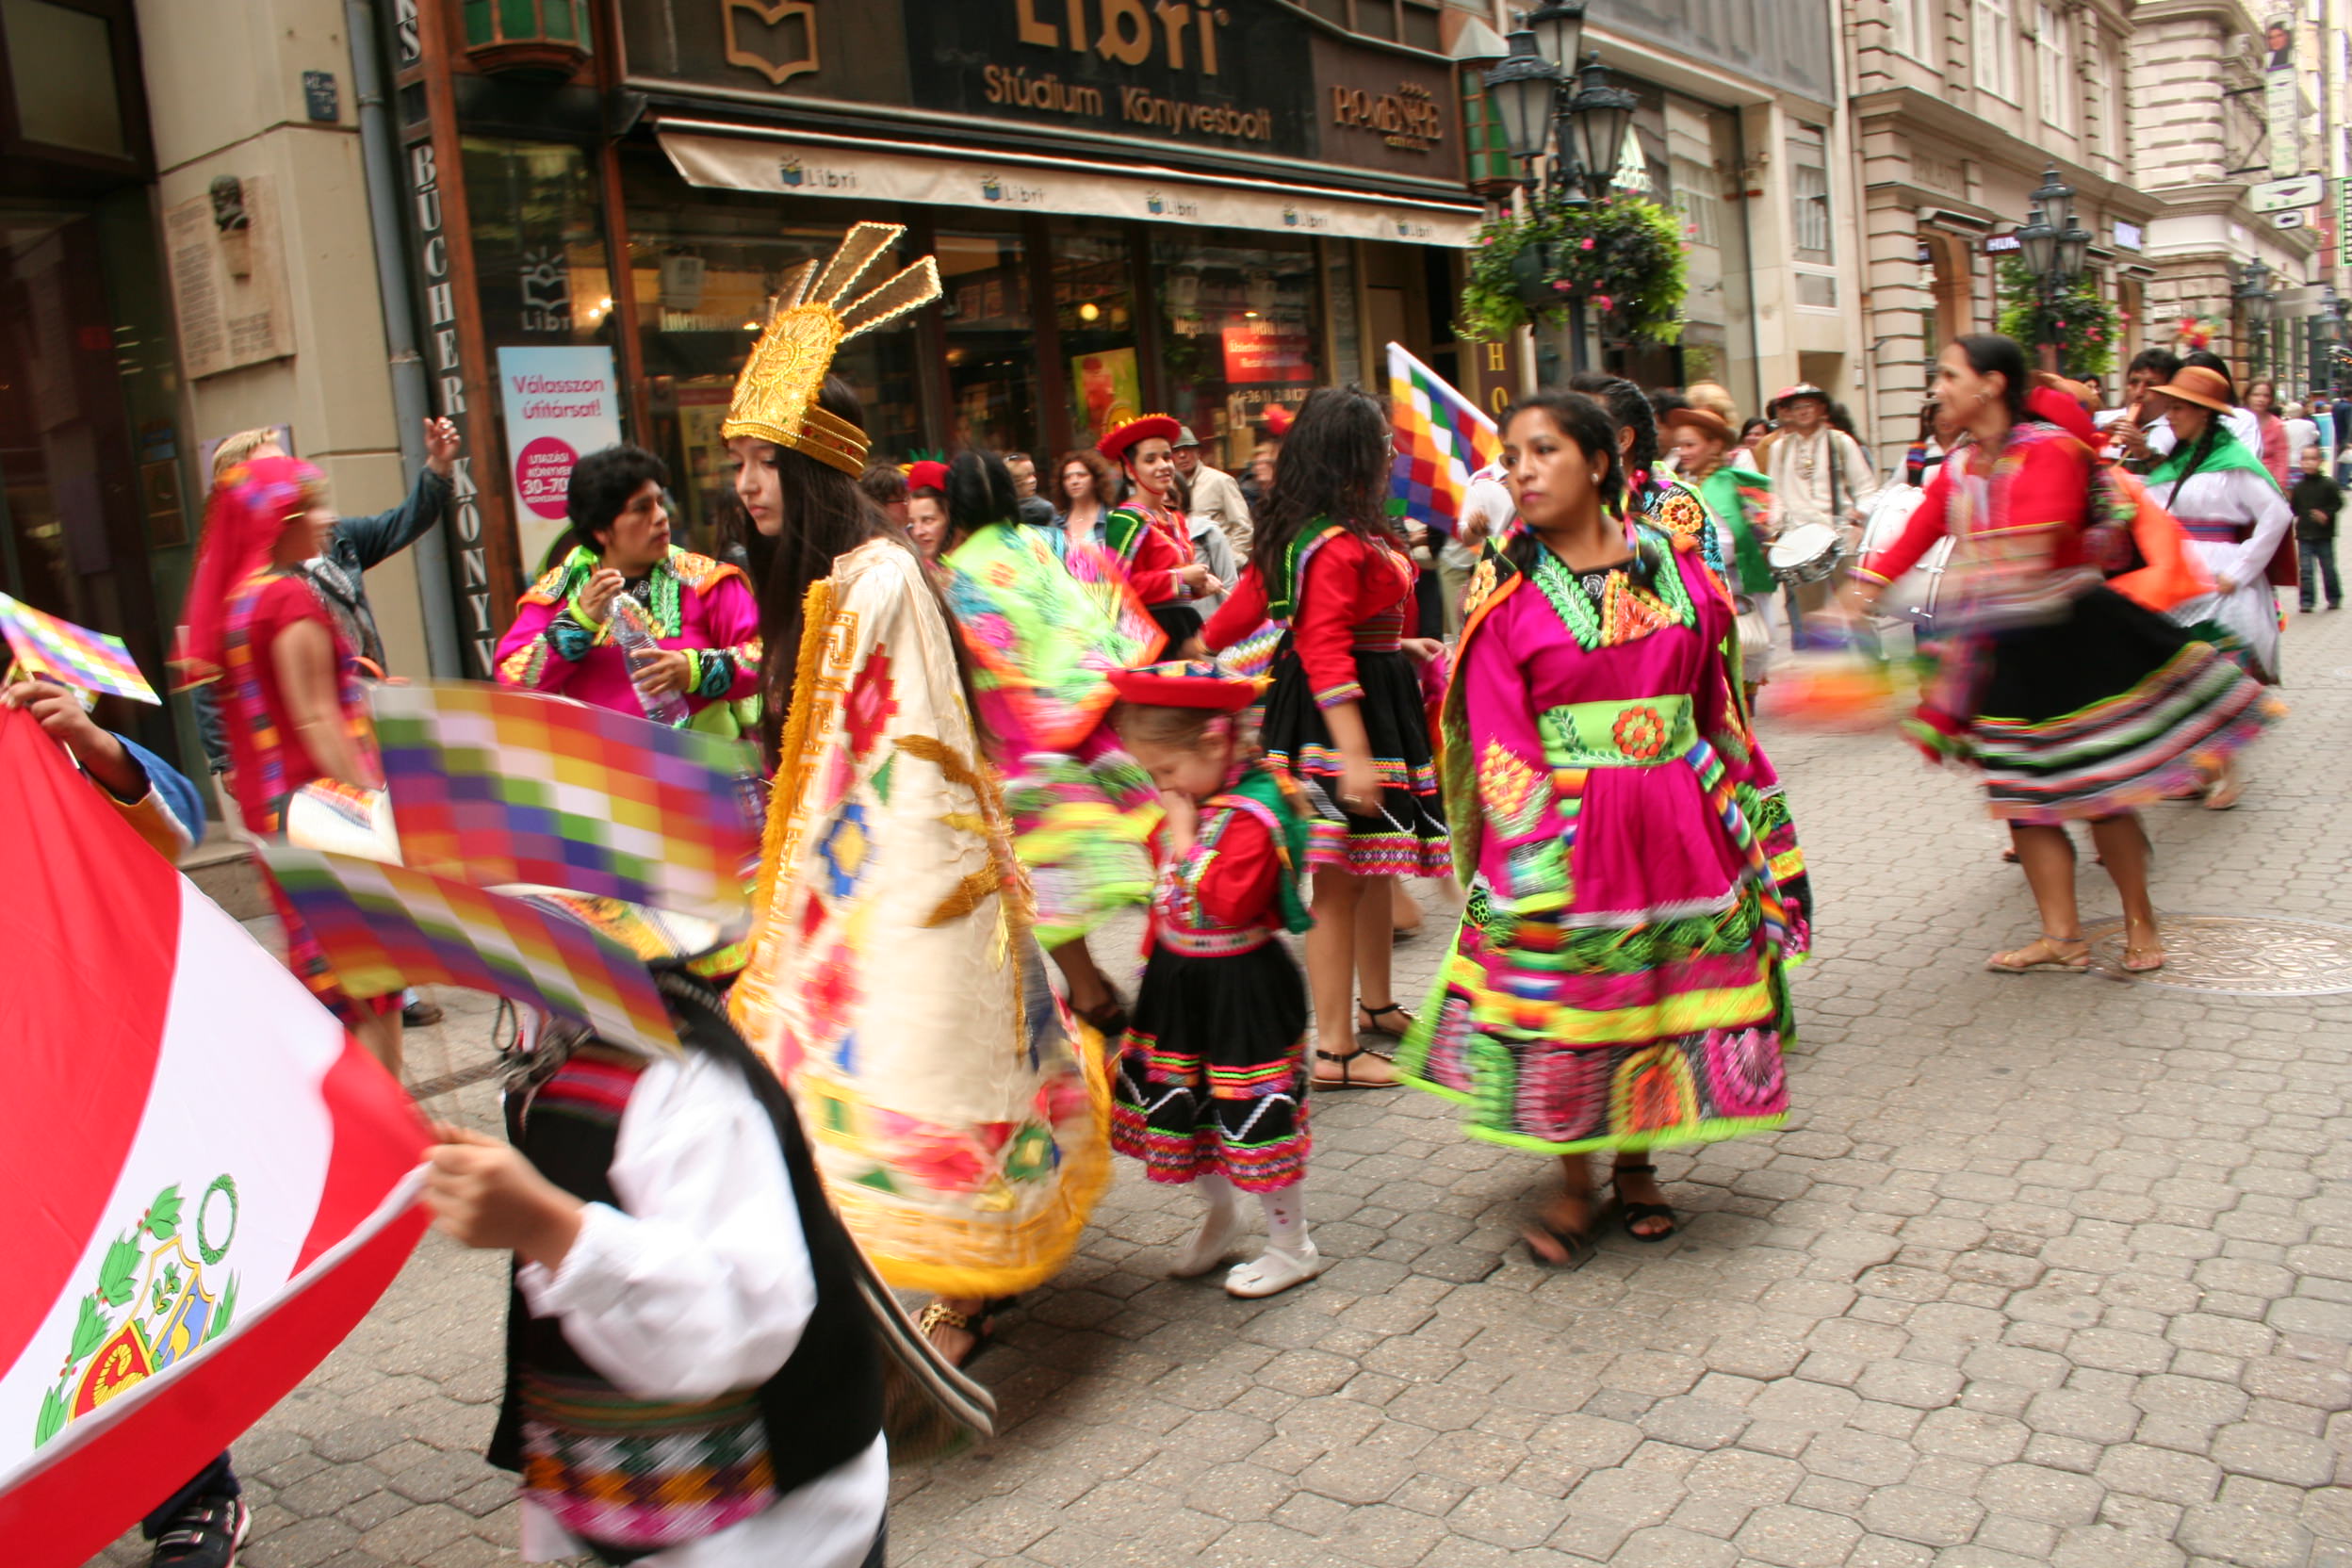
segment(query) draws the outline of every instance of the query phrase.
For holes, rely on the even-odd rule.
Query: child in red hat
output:
[[[1313,1278],[1324,1266],[1307,1233],[1301,1199],[1307,1154],[1306,993],[1301,971],[1279,934],[1313,924],[1298,889],[1307,841],[1306,820],[1255,745],[1242,712],[1259,697],[1258,683],[1220,676],[1208,664],[1177,664],[1112,675],[1121,700],[1112,718],[1122,743],[1161,787],[1166,811],[1147,964],[1115,1074],[1112,1140],[1116,1152],[1142,1160],[1151,1181],[1195,1185],[1208,1204],[1201,1230],[1171,1272],[1178,1278],[1204,1275],[1225,1261],[1240,1225],[1239,1191],[1256,1192],[1266,1214],[1269,1242],[1260,1256],[1229,1271],[1224,1288],[1240,1298],[1268,1297]]]

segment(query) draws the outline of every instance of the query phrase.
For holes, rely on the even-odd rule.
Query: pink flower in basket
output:
[[[1613,309],[1613,297],[1606,295],[1595,295],[1592,299],[1592,302],[1596,308],[1604,312]]]
[[[1589,252],[1594,248],[1594,237],[1587,237],[1580,240],[1579,247],[1581,251]]]

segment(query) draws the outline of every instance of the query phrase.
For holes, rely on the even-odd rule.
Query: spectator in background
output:
[[[1199,440],[1189,426],[1183,426],[1173,450],[1177,470],[1190,490],[1189,513],[1206,517],[1220,531],[1229,547],[1225,555],[1232,561],[1247,561],[1251,531],[1250,505],[1239,482],[1233,476],[1202,461]],[[1233,582],[1233,577],[1222,571],[1217,573],[1221,581]]]
[[[2320,444],[2319,429],[2301,402],[2289,402],[2282,410],[2282,420],[2293,471],[2299,475],[2304,471],[2303,459],[2305,452]]]
[[[1188,532],[1197,559],[1208,567],[1213,578],[1221,584],[1236,582],[1241,565],[1217,520],[1201,505],[1200,489],[1184,470],[1180,456],[1172,500],[1186,515]],[[1228,596],[1224,591],[1201,596],[1193,601],[1204,618],[1214,614]],[[1215,471],[1196,467],[1195,473]]]
[[[926,564],[936,564],[949,546],[946,497],[947,466],[935,460],[913,463],[906,476],[906,531]]]
[[[2276,383],[2266,380],[2251,382],[2245,392],[2242,407],[2254,416],[2258,429],[2258,445],[2254,448],[2264,467],[2283,491],[2292,485],[2298,465],[2297,456],[2291,449],[2283,419],[2277,413]]]
[[[2307,416],[2314,424],[2316,431],[2316,442],[2331,462],[2339,439],[2334,414],[2334,400],[2325,389],[2316,387],[2311,390],[2307,405]]]
[[[1054,509],[1052,502],[1039,494],[1038,477],[1034,458],[1028,452],[1014,451],[1004,454],[1003,460],[1011,478],[1019,499],[1019,520],[1027,526],[1051,527],[1054,520]]]
[[[1109,508],[1116,503],[1119,488],[1118,476],[1106,459],[1090,448],[1067,452],[1058,463],[1052,498],[1055,507],[1054,523],[1065,530],[1070,543],[1101,545],[1103,541],[1102,521]]]
[[[885,463],[874,463],[863,471],[857,482],[859,489],[878,505],[895,525],[903,531],[908,527],[908,487],[906,475],[895,466]]]
[[[1501,539],[1515,513],[1515,504],[1502,477],[1504,466],[1499,460],[1475,472],[1468,484],[1455,534],[1445,542],[1438,555],[1438,574],[1443,613],[1443,633],[1449,641],[1459,634],[1464,619],[1464,602],[1470,580],[1490,539]]]
[[[1762,471],[1763,448],[1772,431],[1771,422],[1760,416],[1750,418],[1740,426],[1737,444],[1727,455],[1725,461]]]
[[[2324,579],[2328,610],[2342,609],[2343,596],[2335,552],[2337,528],[2344,492],[2328,474],[2322,450],[2315,443],[2300,453],[2302,471],[2290,495],[2299,555],[2299,611],[2312,613]]]

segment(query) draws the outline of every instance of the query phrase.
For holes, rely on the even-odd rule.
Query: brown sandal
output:
[[[2090,952],[2087,939],[2064,939],[2044,933],[2022,948],[1996,954],[1986,960],[1985,969],[1995,972],[2022,973],[2044,970],[2074,973],[2087,972],[2090,967]],[[2061,950],[2064,946],[2081,945],[2082,951],[2070,956]]]
[[[1377,1059],[1386,1060],[1360,1046],[1356,1050],[1344,1053],[1331,1053],[1317,1049],[1313,1053],[1317,1060],[1339,1064],[1339,1075],[1336,1079],[1311,1073],[1310,1080],[1312,1087],[1316,1090],[1378,1090],[1402,1086],[1402,1080],[1392,1080],[1385,1082],[1358,1082],[1353,1079],[1349,1064],[1365,1055],[1373,1055]]]

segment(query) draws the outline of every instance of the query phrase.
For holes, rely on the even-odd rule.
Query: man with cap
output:
[[[1818,384],[1801,383],[1782,390],[1773,400],[1780,426],[1763,460],[1776,504],[1778,528],[1783,531],[1806,523],[1824,524],[1836,529],[1850,549],[1858,546],[1863,504],[1877,494],[1882,482],[1857,440],[1829,424],[1829,397]],[[1791,626],[1799,627],[1803,612],[1825,605],[1834,586],[1825,580],[1789,588]]]
[[[1195,518],[1206,516],[1223,535],[1237,561],[1248,559],[1251,535],[1250,510],[1236,478],[1201,461],[1200,443],[1190,426],[1182,426],[1173,446],[1174,466],[1191,486],[1191,514]]]
[[[1186,515],[1173,504],[1176,468],[1172,444],[1183,427],[1167,414],[1148,414],[1128,421],[1105,433],[1097,445],[1102,456],[1121,466],[1131,486],[1128,500],[1105,514],[1104,540],[1126,566],[1131,586],[1168,636],[1169,651],[1180,652],[1203,623],[1195,601],[1223,587],[1194,556]]]

